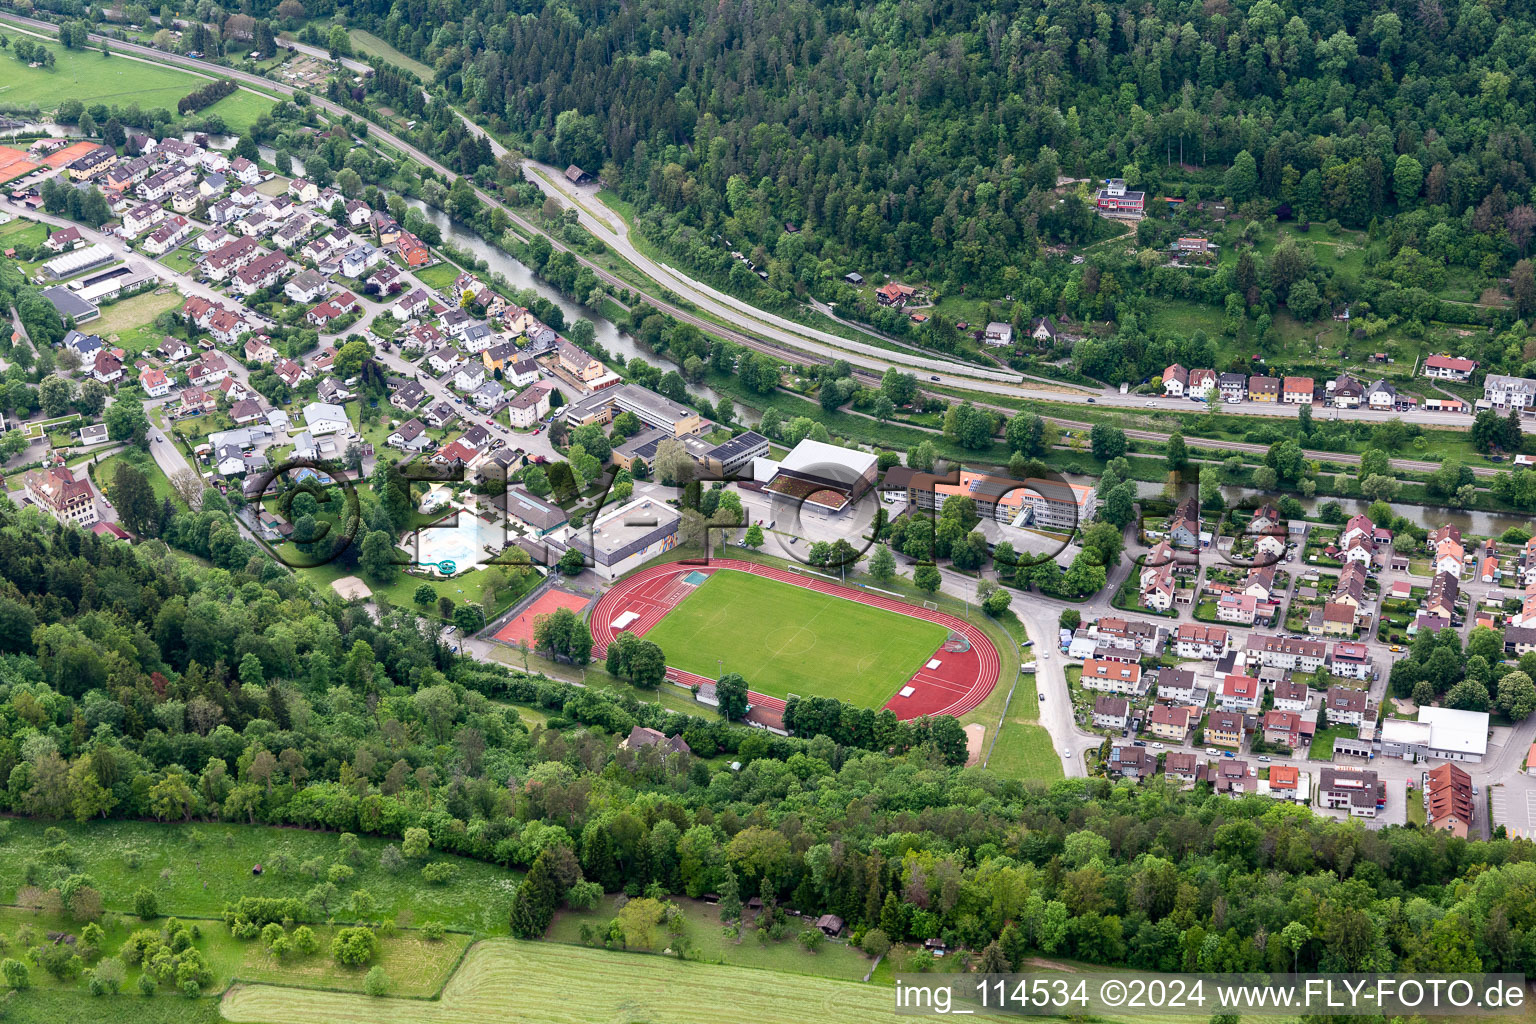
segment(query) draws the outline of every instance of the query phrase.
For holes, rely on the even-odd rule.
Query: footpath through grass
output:
[[[724,672],[739,672],[756,692],[782,698],[790,695],[834,697],[864,707],[881,707],[947,638],[944,626],[742,572],[719,570],[645,635],[661,647],[670,666],[714,679]]]
[[[279,986],[238,986],[225,995],[221,1009],[226,1020],[264,1024],[310,1024],[318,1019],[333,1024],[457,1024],[492,1020],[509,1024],[604,1024],[615,1021],[689,1022],[707,1024],[752,1020],[755,1024],[799,1024],[814,1017],[849,1024],[891,1020],[891,990],[888,986],[781,973],[768,970],[684,961],[670,957],[495,938],[474,947],[437,1002],[365,997],[347,993],[299,991]]]

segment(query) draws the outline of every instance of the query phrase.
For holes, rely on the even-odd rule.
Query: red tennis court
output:
[[[574,611],[580,611],[590,602],[589,597],[554,589],[542,595],[520,614],[507,622],[492,636],[495,640],[514,646],[532,646],[534,620],[539,616],[551,613],[561,608],[568,608]]]

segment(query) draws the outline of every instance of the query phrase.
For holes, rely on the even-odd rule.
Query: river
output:
[[[439,228],[445,241],[485,262],[490,272],[501,275],[510,286],[519,289],[531,289],[560,308],[568,324],[584,317],[594,324],[596,343],[609,353],[627,359],[638,356],[650,364],[680,371],[680,366],[667,355],[646,350],[615,324],[584,305],[571,301],[535,275],[528,267],[488,242],[472,230],[451,219],[447,214],[416,199],[405,200]],[[720,395],[706,386],[689,384],[689,392],[707,398],[711,404],[718,402]],[[746,423],[744,417],[751,414],[738,405],[736,419]]]

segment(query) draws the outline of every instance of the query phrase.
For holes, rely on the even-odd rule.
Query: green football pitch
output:
[[[891,698],[945,640],[949,632],[941,625],[739,571],[718,570],[645,635],[661,647],[670,666],[710,678],[736,671],[756,693],[783,698],[790,695],[835,697],[859,706],[878,708]]]

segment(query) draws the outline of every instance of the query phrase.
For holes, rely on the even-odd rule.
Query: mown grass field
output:
[[[162,293],[152,290],[137,294],[102,307],[100,319],[90,324],[91,331],[105,338],[110,334],[117,334],[150,325],[163,312],[179,307],[183,298],[172,288]],[[146,347],[154,347],[148,344],[151,337],[157,346],[164,335],[152,332],[137,341]]]
[[[244,89],[240,89],[197,113],[198,117],[216,115],[222,118],[230,132],[237,134],[247,131],[252,123],[272,110],[276,103],[274,99]]]
[[[746,1019],[758,1024],[800,1024],[808,1020],[827,1020],[845,1024],[892,1020],[892,991],[888,986],[785,974],[766,970],[683,961],[661,956],[496,939],[475,945],[438,1000],[428,1002],[256,985],[235,986],[225,996],[220,1010],[227,1021],[267,1024],[353,1024],[482,1024],[489,1021],[511,1024],[608,1024],[614,1022],[687,1022],[691,1024],[737,1024]]]
[[[6,54],[3,66],[6,72],[0,78],[0,103],[54,110],[64,98],[79,99],[88,106],[97,103],[124,105],[135,101],[144,109],[162,107],[175,111],[178,100],[209,80],[164,66],[129,59],[118,55],[104,58],[98,49],[68,50],[50,38],[45,44],[57,61],[52,69],[31,68]]]
[[[435,73],[432,68],[406,55],[384,40],[368,32],[356,28],[347,30],[354,50],[363,55],[377,56],[417,75],[426,84],[430,85],[434,79]]]
[[[986,767],[1000,775],[1023,779],[1057,780],[1064,777],[1061,759],[1053,747],[1050,735],[1044,727],[1025,720],[1024,707],[1011,708],[998,735]],[[1032,686],[1027,694],[1021,688],[1014,696],[1015,706],[1023,697],[1032,702],[1037,701]]]
[[[948,632],[940,625],[742,572],[722,571],[715,573],[645,635],[665,651],[668,665],[711,678],[738,671],[755,691],[776,698],[790,695],[835,697],[866,708],[882,706],[943,642]]]

